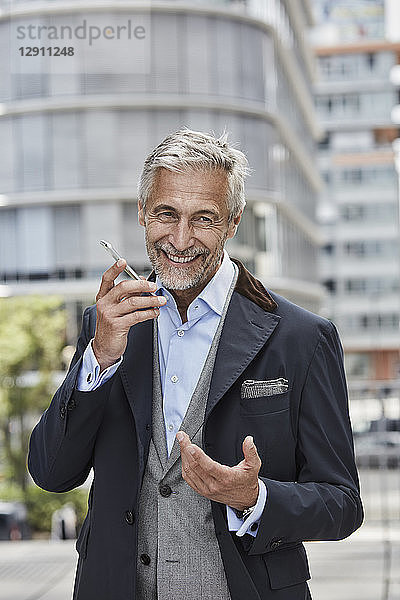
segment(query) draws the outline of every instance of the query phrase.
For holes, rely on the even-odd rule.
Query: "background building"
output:
[[[314,39],[321,44],[322,40],[328,43],[316,47],[318,67],[318,82],[315,87],[316,107],[326,134],[320,144],[319,165],[326,185],[321,208],[321,219],[324,226],[325,243],[321,266],[323,282],[328,292],[326,311],[339,327],[346,352],[346,365],[351,384],[356,387],[358,379],[385,380],[398,380],[400,375],[400,285],[399,194],[393,143],[399,136],[399,125],[392,120],[393,109],[399,102],[399,91],[390,78],[393,68],[400,63],[400,44],[386,41],[384,34],[384,3],[379,1],[329,2],[322,0],[315,3],[319,25]],[[365,383],[360,382],[359,389],[365,388]]]
[[[61,293],[66,299],[73,322],[79,322],[82,306],[92,303],[100,276],[110,262],[98,240],[110,239],[138,272],[150,269],[143,245],[143,233],[136,220],[136,184],[145,155],[168,133],[183,126],[219,133],[226,129],[247,155],[254,172],[247,185],[248,205],[236,238],[231,242],[231,251],[273,289],[316,311],[324,294],[317,275],[317,256],[320,237],[315,218],[316,200],[322,184],[315,160],[315,141],[320,136],[312,99],[313,59],[304,34],[312,23],[309,1],[278,0],[158,2],[129,1],[108,3],[92,1],[67,4],[60,2],[1,2],[0,25],[0,131],[2,157],[0,161],[0,295]],[[142,28],[142,47],[136,39],[120,47],[115,40],[69,40],[67,26],[107,26],[108,30],[129,22]],[[49,58],[21,56],[21,46],[75,46],[75,55]],[[55,43],[38,36],[38,25],[66,29],[65,39]],[[71,340],[75,338],[74,327],[69,327]]]

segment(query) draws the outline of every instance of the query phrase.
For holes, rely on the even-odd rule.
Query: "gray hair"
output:
[[[151,195],[157,169],[162,168],[177,172],[182,172],[186,169],[220,169],[226,172],[228,181],[228,190],[227,205],[230,220],[238,216],[245,206],[244,180],[251,172],[247,159],[243,153],[227,143],[228,134],[224,132],[219,138],[210,135],[184,128],[168,136],[149,154],[145,161],[138,185],[138,196],[141,206],[145,211],[147,200]]]

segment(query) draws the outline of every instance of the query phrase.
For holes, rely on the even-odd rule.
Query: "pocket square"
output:
[[[289,389],[288,380],[284,378],[276,378],[278,379],[264,380],[245,380],[241,387],[241,399],[252,398],[256,398],[286,393]]]

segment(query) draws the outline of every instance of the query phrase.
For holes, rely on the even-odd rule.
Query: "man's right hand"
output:
[[[130,279],[122,281],[115,285],[114,280],[124,271],[126,260],[121,259],[107,270],[103,275],[99,291],[96,297],[97,313],[96,333],[93,342],[93,350],[102,371],[119,360],[127,345],[127,338],[130,327],[140,322],[156,318],[159,314],[159,306],[166,304],[166,299],[162,296],[143,296],[144,293],[154,292],[157,285],[144,279],[139,281]]]

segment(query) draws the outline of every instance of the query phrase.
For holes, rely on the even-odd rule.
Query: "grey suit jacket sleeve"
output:
[[[95,324],[95,307],[89,307],[84,313],[82,330],[77,344],[77,348],[65,379],[55,394],[49,406],[32,432],[29,445],[28,468],[36,484],[46,490],[60,492],[69,490],[85,482],[92,465],[92,454],[97,431],[101,423],[104,407],[109,394],[112,379],[97,390],[90,392],[80,392],[76,390],[76,382],[81,363],[82,356],[87,345],[94,334]]]
[[[297,480],[292,483],[263,478],[268,490],[267,502],[260,523],[258,534],[249,550],[249,554],[263,553],[280,544],[288,544],[309,540],[336,540],[346,537],[359,527],[363,519],[363,511],[359,493],[358,477],[355,465],[351,429],[348,411],[347,391],[342,358],[343,354],[337,331],[331,323],[328,328],[322,332],[310,363],[301,394],[298,418],[296,459],[297,467]]]

